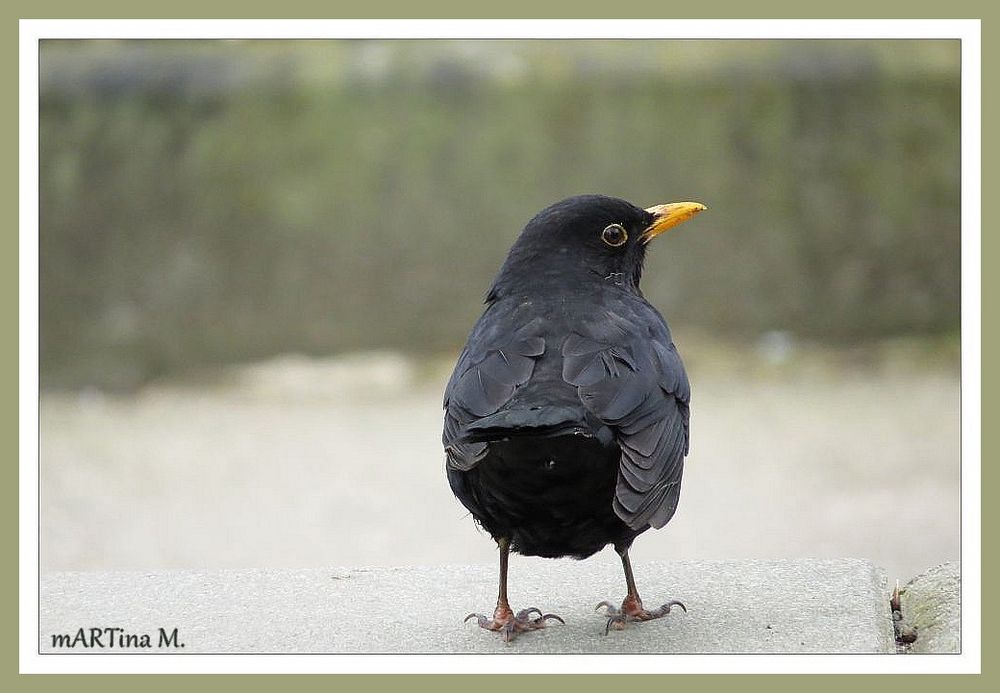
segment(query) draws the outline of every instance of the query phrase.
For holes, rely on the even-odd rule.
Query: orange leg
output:
[[[620,609],[606,601],[599,603],[596,608],[604,607],[608,618],[605,635],[612,629],[619,630],[624,629],[628,621],[646,621],[659,618],[669,613],[672,607],[678,606],[686,612],[684,604],[676,600],[672,600],[653,610],[648,610],[644,608],[636,586],[633,572],[628,554],[628,547],[615,547],[621,558],[627,585],[627,595],[623,601]]]
[[[484,629],[500,632],[505,642],[509,643],[520,633],[544,628],[547,620],[552,619],[564,623],[562,618],[554,614],[543,614],[539,609],[534,607],[522,610],[515,614],[510,607],[507,595],[507,577],[509,557],[509,539],[501,538],[498,542],[500,553],[500,564],[499,591],[497,603],[492,619],[482,614],[472,613],[465,618],[466,623],[469,619],[476,618],[479,626]],[[530,618],[536,614],[536,618]]]

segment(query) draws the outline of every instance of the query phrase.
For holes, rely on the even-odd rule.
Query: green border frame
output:
[[[95,0],[83,6],[63,0],[35,3],[20,1],[9,3],[11,18],[3,78],[9,92],[18,92],[18,18],[272,18],[278,8],[286,18],[447,18],[548,18],[571,17],[616,18],[857,18],[946,18],[982,18],[982,123],[998,122],[997,83],[993,70],[1000,44],[1000,34],[992,20],[1000,14],[996,3],[987,9],[984,2],[914,3],[843,0],[834,6],[775,0],[747,4],[731,1],[673,6],[649,0],[621,0],[615,3],[546,2],[518,0],[474,6],[455,0],[434,0],[417,4],[396,0],[342,6],[314,0],[291,0],[278,6],[261,0],[214,2],[178,0],[167,6],[110,0]],[[18,561],[10,559],[2,572],[5,624],[0,641],[6,690],[168,690],[177,686],[202,685],[213,689],[270,690],[277,685],[326,690],[332,685],[397,686],[427,690],[498,691],[520,684],[570,690],[577,693],[623,687],[730,685],[765,690],[861,686],[883,689],[905,686],[908,691],[938,689],[943,686],[976,687],[985,686],[992,667],[985,657],[994,641],[989,624],[994,602],[988,588],[983,590],[983,675],[942,682],[939,676],[853,675],[848,682],[841,677],[794,675],[741,676],[737,679],[689,675],[663,680],[659,675],[621,678],[587,675],[532,676],[513,681],[506,678],[460,675],[340,675],[335,679],[314,675],[285,677],[279,683],[270,676],[186,675],[182,678],[160,676],[112,675],[18,675]],[[2,436],[13,460],[3,467],[4,515],[0,537],[7,556],[18,554],[18,339],[16,327],[2,337],[4,409]],[[3,274],[13,290],[0,293],[0,308],[12,324],[18,318],[18,182],[18,100],[12,97],[1,110],[5,127],[16,134],[5,141],[6,162],[3,191],[15,230],[0,236],[0,262],[9,269]],[[995,392],[998,365],[989,359],[982,360],[982,421],[995,421],[998,414]],[[997,353],[997,320],[983,300],[982,353]],[[1000,259],[998,234],[983,233],[981,265]],[[997,190],[998,183],[993,160],[983,157],[983,190]],[[998,450],[997,429],[983,427],[982,458]],[[982,585],[989,586],[996,572],[993,554],[984,545]],[[982,297],[995,297],[1000,273],[984,273]],[[983,125],[982,151],[995,152],[997,141],[996,129]],[[993,488],[996,470],[983,463],[982,489]],[[983,206],[983,229],[996,228],[996,210]],[[983,526],[991,526],[997,514],[994,507],[983,507]]]

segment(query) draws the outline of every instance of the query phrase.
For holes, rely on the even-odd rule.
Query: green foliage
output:
[[[832,341],[959,329],[959,84],[956,70],[900,70],[901,58],[882,43],[772,49],[748,68],[711,57],[721,41],[670,53],[669,42],[657,42],[648,63],[627,69],[638,43],[492,47],[494,57],[522,56],[521,69],[484,73],[482,66],[506,64],[437,44],[219,44],[177,45],[50,45],[43,49],[41,120],[41,356],[43,384],[129,386],[155,376],[204,365],[292,351],[317,354],[373,347],[426,351],[458,348],[480,309],[480,299],[518,230],[540,207],[571,194],[601,191],[646,205],[689,198],[705,202],[710,211],[656,242],[647,266],[645,293],[675,325],[746,336],[777,329]],[[389,65],[374,77],[359,68],[381,61]],[[934,57],[949,51],[929,42]]]

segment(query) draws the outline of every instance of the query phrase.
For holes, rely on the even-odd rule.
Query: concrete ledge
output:
[[[919,654],[936,653],[959,653],[961,649],[961,578],[960,563],[950,562],[932,568],[909,581],[899,592],[902,620],[899,626],[901,632],[915,638],[906,648],[907,652]]]
[[[567,621],[504,644],[497,635],[461,621],[470,611],[493,612],[497,579],[493,566],[458,566],[289,570],[123,572],[109,573],[52,573],[41,579],[40,648],[42,652],[338,653],[893,653],[895,646],[888,587],[882,570],[863,560],[811,560],[636,562],[637,582],[648,607],[676,598],[687,604],[688,612],[676,610],[662,619],[604,635],[605,621],[593,606],[604,599],[619,602],[625,593],[618,560],[550,561],[514,558],[511,565],[510,599],[515,610],[532,606],[560,614]],[[103,647],[53,647],[53,634],[67,634],[74,638],[81,628],[119,628],[131,635],[150,634],[150,648],[120,647],[121,634],[103,638]],[[183,648],[157,647],[160,627],[169,635],[175,627]]]

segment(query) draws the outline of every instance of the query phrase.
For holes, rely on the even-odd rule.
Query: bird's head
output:
[[[694,202],[682,202],[659,205],[643,209],[621,199],[597,195],[583,195],[563,200],[539,212],[526,226],[512,248],[488,296],[492,300],[520,289],[578,287],[583,283],[602,282],[637,292],[647,245],[654,238],[706,209],[704,205]]]

